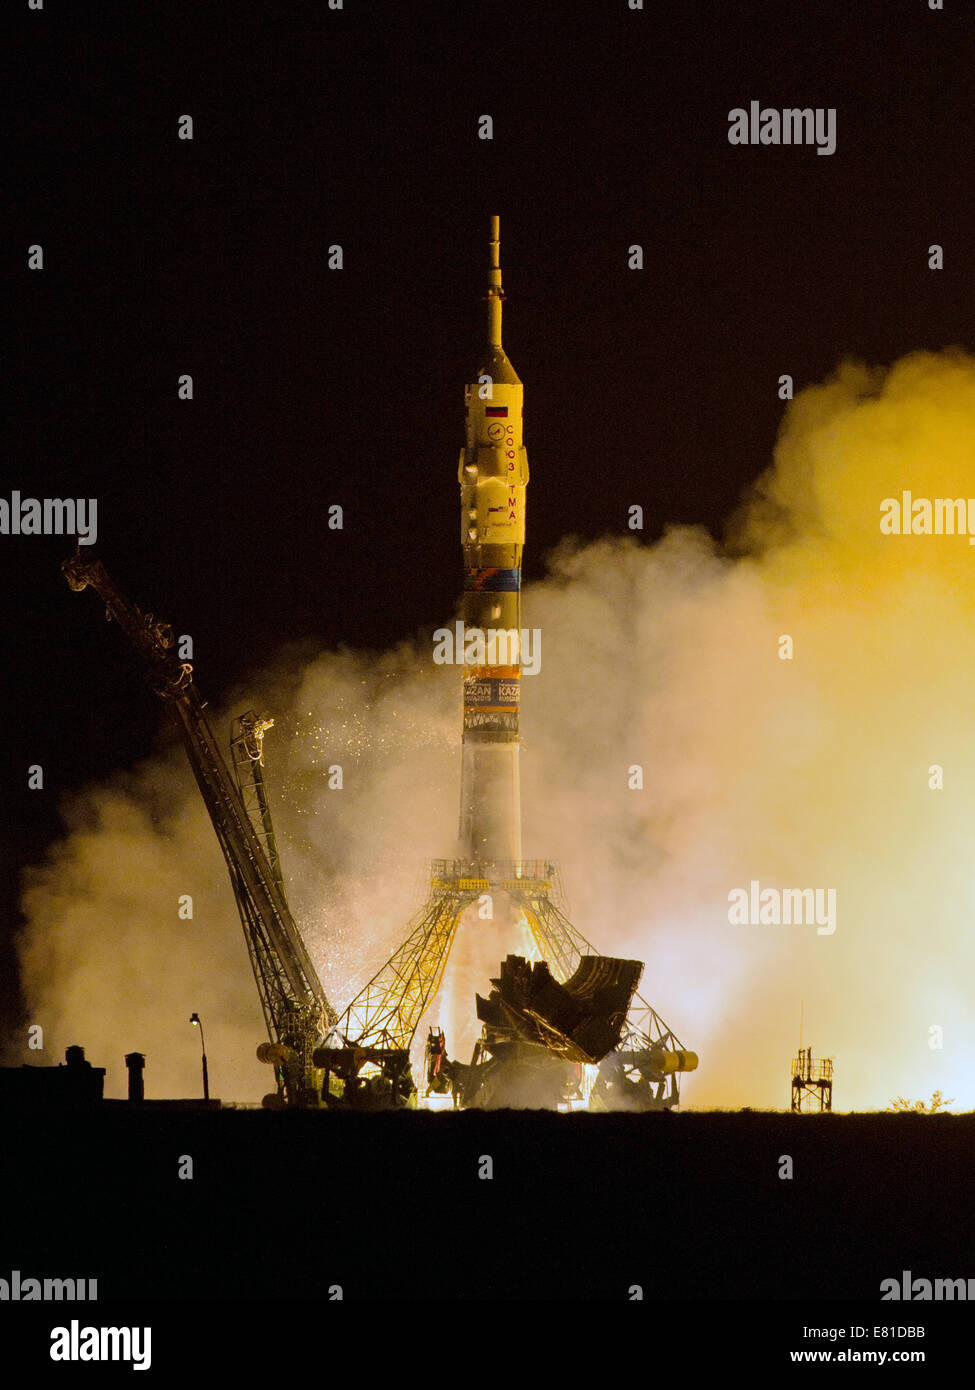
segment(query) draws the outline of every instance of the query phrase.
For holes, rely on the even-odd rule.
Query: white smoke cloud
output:
[[[975,435],[975,362],[961,353],[913,354],[885,373],[850,365],[788,406],[772,467],[736,520],[734,553],[721,553],[700,529],[675,528],[655,547],[620,539],[558,548],[547,580],[525,589],[523,622],[542,631],[542,672],[523,682],[524,853],[561,861],[572,920],[600,951],[646,961],[641,992],[702,1062],[682,1086],[685,1104],[785,1108],[803,1000],[806,1043],[836,1059],[836,1108],[883,1108],[894,1094],[925,1097],[939,1087],[961,1108],[975,1105],[973,1013],[965,984],[975,967],[970,831],[975,822],[975,616],[969,571],[975,560],[965,537],[880,535],[880,502],[906,488],[924,497],[967,497]],[[256,1101],[270,1080],[253,1055],[264,1026],[223,862],[190,772],[175,748],[105,787],[86,789],[66,805],[67,836],[27,878],[22,956],[33,1021],[43,1025],[49,1055],[82,1041],[93,1063],[109,1066],[108,1094],[124,1095],[123,1052],[147,1052],[147,1096],[199,1093],[199,1043],[188,1013],[203,1015],[214,1095]],[[453,852],[459,796],[460,673],[432,664],[430,645],[406,643],[385,656],[290,651],[224,708],[270,710],[278,723],[267,739],[268,777],[291,902],[331,999],[341,1009],[398,944],[422,894],[423,861]],[[727,893],[754,880],[763,886],[836,889],[837,932],[821,937],[813,926],[730,925]],[[448,1003],[467,998],[473,1031],[473,980],[466,975]],[[190,893],[193,921],[177,918],[177,899]],[[944,790],[929,789],[930,765],[944,767]],[[328,768],[342,765],[343,790],[328,789]],[[643,790],[627,786],[632,765],[643,767]],[[793,660],[778,657],[783,633],[794,641]],[[931,1027],[944,1029],[943,1049],[928,1047]]]

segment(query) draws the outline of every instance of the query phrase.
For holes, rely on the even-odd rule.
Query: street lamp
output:
[[[191,1016],[190,1021],[192,1025],[199,1027],[201,1037],[203,1080],[204,1098],[205,1102],[209,1102],[208,1074],[207,1061],[202,1023],[198,1014],[194,1012]]]

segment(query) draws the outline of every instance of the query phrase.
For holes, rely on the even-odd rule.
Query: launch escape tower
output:
[[[814,1059],[810,1047],[801,1050],[793,1060],[792,1073],[791,1112],[796,1113],[829,1113],[832,1109],[833,1059]]]
[[[178,657],[172,628],[123,598],[99,561],[74,555],[61,565],[71,589],[93,588],[146,663],[151,687],[170,707],[228,867],[270,1040],[258,1046],[258,1058],[274,1067],[277,1091],[265,1097],[266,1106],[382,1108],[416,1104],[409,1054],[418,1026],[439,988],[463,913],[486,892],[498,901],[509,923],[527,927],[555,983],[575,982],[584,995],[608,985],[607,968],[640,964],[602,958],[565,916],[557,869],[548,861],[522,859],[519,764],[521,572],[528,465],[522,440],[523,386],[502,348],[498,217],[493,217],[487,302],[488,340],[481,368],[465,389],[466,438],[459,469],[465,582],[462,609],[465,631],[483,638],[464,648],[463,687],[464,712],[459,846],[456,858],[432,861],[427,899],[410,923],[407,938],[338,1017],[325,994],[288,905],[264,775],[263,738],[272,721],[249,712],[232,723],[232,776],[213,735],[188,662]],[[697,1060],[631,986],[631,1007],[614,1015],[619,1043],[602,1061],[591,1093],[596,1108],[661,1109],[679,1103],[679,1073],[697,1068]],[[433,1069],[465,1103],[489,1091],[492,1104],[504,1103],[506,1054],[493,1057],[488,1042],[478,1043],[470,1067],[446,1059],[443,1035],[434,1032],[427,1052],[436,1058]]]

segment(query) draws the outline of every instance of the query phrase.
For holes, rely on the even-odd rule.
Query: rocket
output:
[[[526,495],[529,472],[523,437],[523,385],[505,353],[501,338],[503,293],[500,268],[499,217],[491,217],[490,257],[487,293],[487,341],[476,376],[465,385],[466,436],[459,463],[464,586],[461,609],[466,637],[463,674],[463,739],[459,850],[465,860],[487,864],[521,860],[521,834],[519,717],[521,674],[521,559],[525,539]]]

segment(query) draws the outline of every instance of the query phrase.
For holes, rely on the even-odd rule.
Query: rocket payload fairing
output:
[[[525,539],[526,491],[530,473],[523,441],[523,385],[503,349],[501,336],[503,294],[499,255],[499,217],[491,218],[490,264],[487,294],[487,346],[475,379],[465,386],[466,441],[460,457],[461,533],[464,561],[463,625],[469,640],[465,644],[463,740],[460,823],[460,855],[481,864],[521,860],[521,818],[519,756],[521,558]],[[483,639],[483,651],[478,649],[476,635]]]

